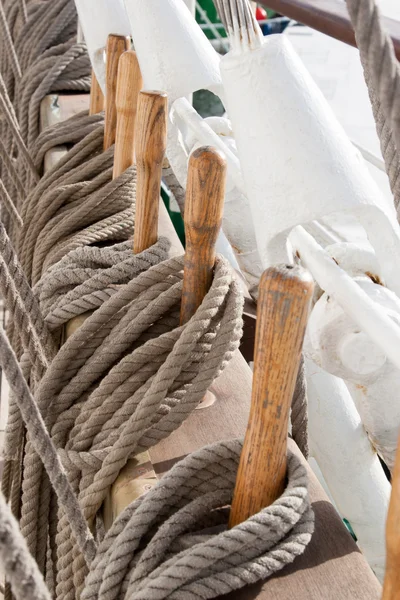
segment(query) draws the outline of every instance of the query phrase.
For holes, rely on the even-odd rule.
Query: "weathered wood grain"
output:
[[[122,53],[130,49],[131,42],[129,37],[113,34],[108,35],[106,50],[106,82],[105,105],[105,118],[104,141],[104,150],[108,149],[115,141],[117,121],[116,98],[116,94],[118,67],[119,59]]]
[[[117,177],[133,164],[135,159],[135,130],[138,100],[138,96],[143,84],[139,65],[136,52],[132,51],[127,51],[122,54],[119,60],[116,98],[117,122],[114,159],[113,178]]]
[[[104,95],[98,82],[97,78],[93,69],[92,68],[91,88],[90,95],[90,99],[89,114],[92,115],[99,113],[104,110],[105,106],[105,100]]]
[[[307,321],[314,286],[312,276],[303,267],[283,265],[267,269],[260,279],[254,357],[254,369],[250,415],[241,456],[230,516],[230,527],[237,525],[271,504],[283,493],[286,484],[287,466],[287,437],[290,408],[296,380]]]
[[[136,157],[137,176],[136,193],[136,206],[134,240],[134,254],[139,253],[147,249],[158,240],[158,219],[163,158],[166,150],[167,122],[167,95],[160,91],[140,91],[138,101],[137,122]]]
[[[207,146],[195,150],[190,157],[189,162],[185,207],[185,235],[186,241],[182,298],[180,318],[182,324],[187,322],[197,310],[211,286],[215,261],[215,246],[221,226],[225,194],[226,162],[223,156],[215,149]]]

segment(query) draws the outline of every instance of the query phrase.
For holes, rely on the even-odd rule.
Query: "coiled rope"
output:
[[[307,489],[307,476],[305,468],[294,454],[288,453],[288,484],[282,496],[271,505],[231,530],[227,530],[228,506],[232,498],[243,441],[235,440],[208,446],[192,454],[174,466],[153,489],[130,505],[116,520],[100,546],[82,594],[82,600],[120,600],[127,598],[134,600],[190,600],[213,598],[263,579],[278,571],[302,554],[310,539],[315,526]]]
[[[308,494],[306,469],[294,454],[288,453],[288,484],[282,496],[271,505],[236,527],[227,530],[227,505],[231,502],[242,446],[242,441],[235,440],[206,447],[179,462],[151,491],[128,506],[115,522],[91,560],[92,550],[88,558],[90,568],[81,596],[83,600],[151,599],[212,598],[266,578],[290,563],[303,552],[310,540],[314,529],[314,520]],[[50,597],[9,512],[0,497],[0,555],[5,555],[5,543],[9,552],[3,563],[17,599],[42,600]],[[0,361],[20,399],[20,406],[29,429],[38,428],[33,438],[51,476],[56,471],[61,479],[53,482],[61,500],[63,489],[71,491],[65,479],[64,488],[60,490],[63,473],[39,412],[22,376],[13,353],[2,331],[0,331]],[[86,525],[82,524],[83,541],[89,549],[92,543]],[[64,496],[63,509],[69,512],[77,500]],[[79,524],[80,518],[78,509],[71,522]],[[72,597],[66,589],[61,598]],[[55,462],[49,464],[48,451]]]
[[[31,189],[37,181],[37,172],[33,165],[32,157],[34,153],[33,148],[39,134],[40,116],[40,103],[47,94],[67,90],[89,91],[91,68],[85,45],[75,43],[77,18],[74,0],[57,0],[53,3],[42,2],[38,4],[29,3],[27,15],[25,3],[13,4],[5,2],[0,11],[0,25],[4,33],[0,43],[0,72],[2,76],[0,90],[0,111],[6,119],[0,119],[0,136],[2,140],[0,147],[0,155],[3,159],[0,169],[0,177],[9,197],[19,211],[21,204],[21,186],[27,190]],[[15,241],[14,226],[3,216],[13,241]],[[13,25],[18,19],[19,14],[20,28],[17,34],[13,31]],[[21,159],[28,165],[29,171],[21,163]],[[14,151],[18,144],[18,152]]]
[[[195,408],[214,379],[225,366],[238,346],[241,333],[241,297],[230,268],[222,258],[218,261],[212,287],[194,317],[185,326],[179,327],[179,311],[184,259],[170,259],[149,269],[121,288],[83,323],[61,348],[39,385],[35,395],[39,406],[46,406],[49,417],[46,421],[56,447],[65,450],[61,455],[87,519],[92,522],[110,487],[129,458],[153,446],[179,426]],[[47,514],[39,524],[37,512],[39,505],[43,514],[46,497],[39,493],[46,487],[40,478],[41,467],[27,449],[24,467],[25,475],[20,529],[29,536],[28,545],[33,552],[37,536],[32,535],[32,528],[36,526],[40,532],[50,522]],[[74,554],[70,533],[62,520],[57,541],[60,562],[69,566],[59,576],[62,597],[68,587],[72,587],[70,555]],[[83,584],[84,565],[78,564],[74,587],[78,588]]]

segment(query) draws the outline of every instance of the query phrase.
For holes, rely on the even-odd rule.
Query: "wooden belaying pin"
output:
[[[105,99],[103,93],[99,84],[97,78],[93,69],[92,68],[90,99],[89,114],[92,115],[99,113],[104,110],[105,106]]]
[[[106,52],[106,82],[105,105],[104,149],[108,149],[115,141],[117,120],[116,103],[116,90],[117,84],[118,62],[122,53],[130,49],[131,45],[130,37],[114,34],[110,34],[107,39]]]
[[[215,246],[222,222],[225,191],[226,167],[226,161],[219,151],[206,145],[194,151],[191,155],[189,161],[184,218],[186,242],[183,285],[180,318],[181,324],[186,323],[197,310],[211,286],[215,261]]]
[[[254,370],[250,414],[240,461],[229,521],[229,526],[233,527],[274,502],[283,492],[286,484],[287,466],[287,443],[289,414],[298,371],[310,303],[313,292],[313,280],[308,271],[301,267],[281,265],[267,269],[260,279],[254,357]]]
[[[392,473],[392,488],[386,524],[386,568],[383,589],[382,600],[400,600],[400,435],[399,437],[394,467]]]
[[[142,78],[136,52],[132,51],[126,51],[119,58],[116,98],[117,121],[114,159],[113,178],[117,177],[121,174],[134,163],[135,145],[135,128],[139,93],[142,87]]]
[[[136,136],[135,149],[137,172],[135,228],[134,235],[134,253],[136,254],[145,250],[156,242],[158,238],[158,222],[162,165],[166,147],[167,123],[167,95],[160,91],[141,91],[138,98]]]

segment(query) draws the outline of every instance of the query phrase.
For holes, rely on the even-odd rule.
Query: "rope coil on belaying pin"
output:
[[[43,271],[74,248],[103,241],[122,241],[128,239],[133,232],[135,188],[136,184],[135,168],[131,167],[116,179],[112,181],[113,147],[103,153],[101,149],[103,138],[103,128],[99,127],[80,142],[62,159],[54,170],[50,170],[32,192],[26,202],[21,213],[24,224],[19,237],[20,260],[29,278],[35,283],[40,279]]]
[[[133,255],[130,241],[103,248],[85,246],[69,252],[64,258],[50,268],[35,287],[35,292],[40,299],[41,309],[46,322],[51,330],[56,329],[75,317],[97,308],[118,291],[118,286],[127,283],[143,271],[167,258],[170,244],[166,238],[160,238],[157,243],[145,252],[138,255]]]
[[[218,443],[195,452],[173,467],[153,489],[127,507],[116,520],[100,546],[85,583],[81,600],[113,600],[128,598],[137,600],[196,599],[213,598],[265,578],[290,563],[303,552],[310,540],[315,526],[308,493],[306,469],[297,456],[287,449],[287,424],[291,398],[294,388],[313,286],[311,278],[304,269],[282,266],[267,270],[261,279],[256,338],[252,402],[248,427],[244,444],[238,440]],[[227,506],[232,503],[228,529]]]
[[[296,455],[288,453],[288,484],[283,494],[271,505],[236,527],[227,530],[227,506],[231,502],[242,445],[242,441],[234,440],[208,446],[192,454],[174,466],[153,489],[130,505],[117,519],[100,545],[82,593],[82,600],[115,600],[125,598],[140,600],[168,598],[172,600],[213,598],[244,586],[264,579],[291,562],[302,553],[310,540],[314,527],[313,515],[308,495],[306,470]]]
[[[38,403],[44,397],[55,422],[50,431],[56,446],[66,450],[60,453],[65,465],[76,480],[77,464],[86,467],[77,477],[84,478],[81,501],[86,517],[92,520],[108,489],[130,457],[152,446],[168,435],[182,423],[201,400],[209,385],[224,367],[238,346],[241,333],[241,297],[229,267],[222,258],[218,261],[212,287],[201,308],[186,326],[179,327],[179,309],[182,281],[183,259],[170,259],[151,268],[120,289],[88,319],[62,347],[37,390]],[[36,488],[26,481],[26,489],[32,499]],[[100,385],[88,396],[94,381],[100,381]],[[23,502],[30,505],[28,496]],[[63,556],[62,543],[59,552]]]
[[[88,135],[100,126],[104,124],[104,115],[100,114],[88,115],[86,110],[75,115],[64,121],[58,122],[44,129],[40,134],[32,147],[32,152],[33,158],[36,168],[42,176],[44,173],[44,159],[47,152],[52,149],[58,146],[69,145],[75,145],[80,142]]]

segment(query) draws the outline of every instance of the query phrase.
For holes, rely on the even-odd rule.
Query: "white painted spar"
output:
[[[385,568],[385,525],[391,487],[385,476],[377,455],[371,445],[349,392],[342,380],[327,373],[306,358],[307,389],[309,414],[310,453],[317,461],[330,492],[341,515],[349,521],[358,539],[358,544],[378,578],[382,581]]]
[[[365,292],[330,256],[302,226],[296,226],[290,234],[290,241],[295,251],[300,255],[302,263],[308,268],[319,285],[328,295],[333,297],[343,310],[371,339],[393,363],[396,367],[400,369],[400,326],[395,315],[386,311]]]
[[[183,0],[193,17],[195,17],[196,5],[196,0]]]
[[[219,66],[220,58],[195,20],[189,9],[182,0],[125,0],[125,5],[131,27],[131,31],[143,78],[144,88],[166,91],[171,102],[178,98],[186,96],[199,89],[214,89],[218,92],[221,87],[221,78]]]
[[[310,315],[307,332],[308,340],[308,353],[316,363],[330,373],[343,379],[348,386],[371,442],[391,470],[393,469],[400,426],[400,370],[387,357],[381,346],[377,345],[367,333],[363,331],[330,294],[324,293],[317,301]],[[394,293],[376,282],[380,280],[374,255],[351,244],[336,244],[326,249],[340,267],[345,268],[347,272],[383,313],[400,324],[400,300]]]
[[[400,296],[399,268],[392,256],[400,254],[400,230],[395,218],[394,207],[388,207],[357,150],[353,146],[323,96],[294,50],[287,36],[271,35],[264,38],[261,45],[253,49],[245,48],[243,41],[221,59],[221,71],[227,108],[235,136],[244,181],[252,212],[258,246],[264,268],[288,259],[287,235],[294,226],[317,220],[334,213],[348,213],[356,216],[363,225],[383,267],[386,284]]]
[[[88,49],[91,63],[102,91],[105,93],[105,50],[108,34],[114,34],[130,36],[130,27],[124,5],[123,0],[75,0],[80,23]]]

